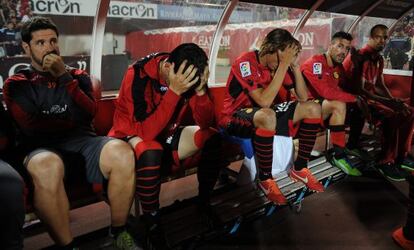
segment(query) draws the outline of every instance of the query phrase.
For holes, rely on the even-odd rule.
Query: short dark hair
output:
[[[184,70],[188,68],[188,66],[193,65],[198,69],[196,75],[199,79],[192,89],[196,88],[200,84],[201,80],[201,76],[203,73],[205,68],[208,64],[208,58],[204,50],[197,45],[193,43],[185,43],[176,47],[169,55],[167,61],[174,64],[174,72],[177,72],[180,66],[184,60],[188,60],[186,66]]]
[[[297,44],[297,40],[294,38],[290,32],[284,29],[276,28],[267,34],[264,40],[261,45],[259,53],[261,57],[262,56],[268,54],[272,54],[278,51],[279,50],[283,51],[287,46],[293,44]]]
[[[378,25],[373,26],[370,31],[370,37],[373,37],[374,36],[374,32],[378,29],[388,30],[387,29],[389,28],[385,25],[381,24],[376,24]]]
[[[56,35],[59,36],[59,33],[57,27],[49,18],[41,17],[33,17],[28,21],[23,24],[21,31],[22,41],[23,41],[29,44],[32,38],[32,33],[39,30],[51,29],[55,31]]]
[[[337,32],[332,36],[331,41],[334,41],[336,39],[344,39],[350,41],[354,40],[353,39],[353,36],[349,33],[342,31],[338,31],[340,32]]]

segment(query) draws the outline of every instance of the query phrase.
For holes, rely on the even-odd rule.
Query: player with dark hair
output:
[[[410,162],[406,160],[407,155],[411,150],[411,146],[414,124],[414,114],[412,109],[400,99],[393,96],[385,85],[383,73],[384,64],[384,60],[380,53],[383,49],[388,38],[388,28],[384,25],[379,24],[373,27],[370,32],[370,37],[366,46],[359,50],[351,53],[347,56],[343,63],[348,80],[344,82],[343,88],[350,93],[362,96],[367,100],[370,112],[363,112],[357,107],[352,108],[350,112],[350,132],[347,147],[350,151],[357,151],[360,135],[365,122],[365,118],[370,119],[382,120],[382,152],[380,156],[378,167],[380,172],[386,177],[395,181],[403,181],[407,175],[401,168],[413,171],[414,167]]]
[[[207,55],[200,47],[192,43],[178,45],[171,53],[164,53],[152,54],[139,60],[129,67],[122,82],[119,96],[117,100],[113,126],[108,135],[127,140],[134,149],[137,162],[136,171],[136,195],[140,201],[144,220],[150,232],[154,237],[163,236],[162,228],[160,227],[159,196],[162,174],[174,172],[182,167],[182,161],[199,153],[200,157],[197,174],[199,185],[199,206],[204,212],[209,210],[210,194],[216,182],[220,167],[225,164],[220,155],[221,136],[210,127],[214,126],[214,106],[208,94],[207,82],[209,74]],[[194,125],[188,126],[184,121],[186,117],[192,117]],[[159,239],[155,244],[162,244]]]
[[[35,17],[23,24],[22,30],[23,38],[23,48],[32,61],[30,67],[21,70],[6,80],[4,87],[4,98],[8,109],[20,132],[19,143],[17,152],[21,154],[22,176],[29,176],[25,182],[34,185],[33,193],[34,207],[39,218],[46,224],[50,234],[58,246],[64,249],[72,249],[76,247],[70,230],[69,219],[69,204],[64,185],[65,174],[71,173],[72,169],[71,163],[75,157],[85,163],[86,173],[89,182],[102,183],[107,187],[108,197],[111,210],[111,233],[114,237],[115,247],[122,249],[138,249],[132,237],[127,231],[125,227],[133,197],[135,177],[134,172],[135,164],[133,152],[128,144],[120,140],[96,135],[92,127],[92,121],[96,111],[96,101],[93,95],[91,80],[86,72],[66,66],[63,61],[59,51],[57,27],[47,18],[41,17]]]
[[[289,174],[292,179],[304,182],[312,190],[322,192],[323,187],[306,167],[321,123],[321,108],[317,103],[307,102],[307,89],[296,60],[301,49],[299,42],[285,29],[273,29],[265,38],[259,50],[244,53],[236,59],[231,68],[226,87],[223,115],[219,125],[230,135],[246,138],[252,138],[258,167],[259,188],[264,192],[269,200],[277,204],[285,204],[287,201],[273,179],[271,174],[273,154],[273,139],[275,134],[286,136],[297,136],[299,140],[299,149],[298,156]],[[286,102],[278,104],[276,98],[281,87],[294,91],[298,98],[298,102]],[[294,85],[292,81],[292,77],[297,81]],[[293,76],[289,77],[288,70]]]
[[[301,66],[301,70],[308,84],[311,98],[314,98],[316,102],[320,103],[324,120],[328,119],[328,126],[334,150],[334,155],[332,159],[333,164],[349,175],[360,176],[360,171],[352,165],[344,151],[346,142],[345,133],[346,104],[358,102],[361,106],[362,101],[356,96],[345,92],[339,87],[345,79],[342,63],[351,48],[352,37],[349,33],[343,32],[337,32],[332,36],[330,45],[326,53],[314,56],[305,61]]]

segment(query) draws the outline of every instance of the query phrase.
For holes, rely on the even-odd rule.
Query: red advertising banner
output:
[[[126,48],[134,59],[140,58],[154,52],[166,51],[170,51],[180,44],[185,43],[192,42],[197,44],[208,52],[216,26],[212,25],[204,26],[184,27],[132,32],[126,35]],[[265,22],[246,24],[233,24],[227,25],[220,43],[219,58],[229,58],[229,64],[243,52],[254,49],[259,47],[262,40],[268,32],[277,27],[283,28],[292,32],[297,22],[287,21],[273,21],[271,22]],[[327,18],[325,19],[311,19],[296,37],[301,43],[303,48],[301,56],[302,60],[307,58],[315,54],[320,53],[326,50],[330,41],[333,18]]]

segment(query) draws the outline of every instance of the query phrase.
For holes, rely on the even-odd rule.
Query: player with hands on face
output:
[[[151,240],[161,247],[165,242],[163,230],[160,223],[159,196],[161,181],[161,175],[177,171],[181,168],[185,161],[200,157],[197,173],[199,184],[198,208],[210,216],[210,195],[218,176],[220,168],[226,165],[221,156],[221,138],[217,131],[211,128],[214,124],[214,106],[208,94],[207,83],[209,73],[207,55],[200,47],[192,43],[178,45],[172,52],[152,54],[139,60],[129,67],[122,82],[119,96],[117,100],[113,126],[108,135],[126,140],[135,149],[136,163],[136,197],[140,202],[143,213],[143,219],[147,227]],[[193,119],[192,123],[188,124],[184,122],[189,116]]]
[[[299,149],[298,156],[289,174],[292,179],[304,182],[312,190],[322,192],[324,188],[311,173],[307,167],[309,159],[321,121],[321,108],[317,103],[307,102],[307,89],[305,83],[297,66],[296,59],[301,48],[299,42],[285,29],[275,29],[267,34],[259,50],[247,52],[240,55],[233,64],[227,81],[223,112],[219,125],[230,135],[252,139],[258,166],[258,186],[265,194],[269,200],[277,204],[286,204],[287,201],[272,177],[273,143],[274,135],[295,136],[299,138]],[[277,96],[282,87],[291,92],[295,92],[298,101],[290,101],[278,103]]]

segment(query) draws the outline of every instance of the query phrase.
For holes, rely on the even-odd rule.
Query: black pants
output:
[[[0,160],[0,232],[0,249],[23,249],[23,240],[22,229],[24,221],[25,212],[23,192],[24,186],[22,179],[19,175],[10,165],[5,162]]]

